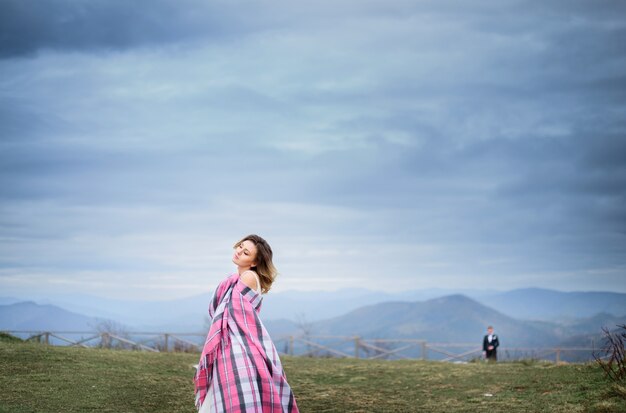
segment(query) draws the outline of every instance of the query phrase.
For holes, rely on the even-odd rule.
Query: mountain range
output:
[[[69,311],[54,305],[41,305],[31,301],[27,301],[3,305],[0,305],[0,330],[68,331],[95,331],[103,320],[95,317],[91,317]]]
[[[452,295],[419,302],[388,302],[362,307],[338,317],[310,324],[307,329],[313,335],[354,335],[371,338],[420,338],[429,342],[452,343],[480,343],[487,325],[493,325],[500,336],[502,344],[512,347],[544,347],[555,346],[574,336],[589,334],[594,337],[600,335],[602,326],[614,327],[625,320],[626,316],[615,316],[605,313],[589,318],[563,323],[517,319],[504,314],[463,295]]]
[[[528,289],[513,291],[502,295],[484,294],[481,302],[462,294],[455,294],[423,300],[395,300],[371,303],[350,309],[347,301],[353,305],[363,298],[371,298],[368,292],[361,291],[327,296],[323,306],[329,306],[337,300],[344,304],[339,310],[348,310],[323,319],[307,319],[305,310],[310,303],[305,299],[305,306],[299,306],[293,296],[269,295],[263,305],[261,316],[272,337],[297,334],[355,336],[372,339],[395,338],[420,338],[429,342],[480,343],[486,326],[494,325],[503,345],[510,347],[545,347],[561,345],[588,346],[600,338],[602,326],[612,328],[626,321],[625,294],[606,293],[605,300],[599,300],[599,293],[563,293],[545,290]],[[97,316],[90,316],[55,305],[21,302],[5,298],[0,301],[8,304],[0,305],[0,330],[70,330],[93,331],[103,322],[115,323],[131,331],[202,332],[206,324],[202,317],[203,311],[194,309],[195,305],[205,307],[209,299],[207,294],[190,299],[165,302],[121,302],[113,300],[99,300],[74,301],[71,307],[86,309]],[[272,318],[267,315],[281,311],[283,316],[298,315],[293,318]],[[512,316],[516,312],[533,316],[526,319]],[[526,309],[520,303],[526,299],[534,309]],[[325,307],[325,314],[333,314],[332,310]],[[550,297],[549,302],[534,297]],[[133,324],[129,321],[150,322],[143,324]],[[268,300],[274,307],[267,308]],[[311,301],[315,294],[309,293]]]
[[[569,319],[588,318],[600,313],[612,314],[618,316],[626,314],[626,294],[607,292],[564,292],[535,288],[519,289],[501,293],[484,295],[479,299],[483,304],[496,309],[506,314],[516,318],[561,322]]]
[[[315,322],[341,316],[356,309],[385,302],[419,302],[446,296],[461,294],[504,315],[517,319],[554,322],[562,325],[603,314],[619,317],[626,314],[626,294],[606,292],[564,292],[534,288],[502,292],[471,290],[456,290],[436,289],[387,293],[361,289],[348,289],[331,292],[321,291],[299,291],[271,292],[264,297],[261,314],[264,321],[283,319],[298,324]],[[166,330],[174,332],[193,332],[203,329],[211,293],[206,293],[180,299],[164,301],[117,300],[85,295],[71,295],[40,297],[36,298],[0,297],[0,305],[26,301],[34,301],[39,304],[50,304],[79,314],[102,319],[112,319],[135,330]]]

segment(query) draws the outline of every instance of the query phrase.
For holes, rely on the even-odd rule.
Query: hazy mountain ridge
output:
[[[562,321],[570,319],[588,318],[600,313],[607,313],[617,317],[626,314],[626,294],[609,292],[563,292],[552,290],[536,288],[527,288],[483,296],[480,301],[485,304],[513,317],[524,319],[534,319],[548,321],[557,320]]]
[[[565,317],[562,321],[527,320],[506,313],[464,295],[456,294],[422,301],[396,300],[366,304],[322,320],[313,321],[300,311],[293,294],[278,293],[265,298],[261,312],[262,318],[272,336],[299,334],[305,327],[314,335],[357,335],[370,338],[419,338],[434,342],[480,342],[487,325],[492,324],[506,346],[549,346],[567,343],[585,344],[600,336],[602,326],[612,327],[625,321],[626,317],[603,312],[582,318]],[[98,322],[104,318],[112,319],[134,331],[202,332],[206,326],[206,308],[211,294],[203,294],[191,298],[161,302],[127,302],[116,300],[98,300],[83,296],[83,301],[74,303],[75,308],[88,305],[97,312],[105,308],[107,314],[119,314],[123,317],[90,317],[49,304],[21,303],[0,306],[0,329],[93,330]],[[364,289],[339,293],[324,293],[327,299],[317,305],[332,314],[328,307],[336,300],[350,301],[353,305],[361,299],[371,300],[374,294]],[[518,298],[510,300],[509,307],[515,309],[520,299],[538,289],[527,289],[505,293]],[[547,290],[548,295],[583,301],[586,293],[573,295]],[[606,300],[612,309],[621,308],[614,299],[615,293],[606,293],[611,300]],[[490,304],[499,302],[489,295],[485,295],[485,301]],[[312,303],[317,294],[312,292],[304,296]],[[551,301],[548,306],[548,312],[558,310]],[[418,295],[404,292],[401,297],[414,297]],[[270,318],[280,310],[282,318]],[[594,302],[600,293],[590,293]],[[139,324],[127,323],[135,319]],[[541,307],[541,301],[535,305]]]
[[[43,304],[51,304],[78,313],[90,316],[114,319],[137,330],[167,329],[174,332],[198,330],[203,326],[212,292],[204,293],[179,299],[159,301],[134,301],[110,299],[87,295],[65,295],[28,300]],[[413,300],[431,298],[444,291],[440,289],[417,292],[407,291],[395,294],[376,292],[364,289],[347,289],[331,292],[318,291],[304,292],[297,291],[273,292],[264,297],[261,316],[266,323],[272,320],[315,321],[337,316],[367,304],[395,300]],[[7,297],[12,304],[16,299]],[[4,298],[0,297],[0,305]]]
[[[183,326],[201,326],[203,318],[207,311],[210,294],[208,293],[182,299],[163,301],[147,301],[139,300],[135,301],[110,299],[87,295],[68,295],[57,297],[49,297],[36,301],[42,304],[52,304],[65,309],[94,317],[110,318],[135,328],[144,329],[162,325]]]
[[[462,295],[453,295],[420,302],[398,302],[382,303],[360,308],[342,316],[316,323],[312,325],[313,334],[328,335],[357,335],[370,338],[418,338],[433,342],[481,342],[486,326],[492,323],[505,342],[523,345],[556,344],[562,337],[557,333],[558,325],[545,322],[540,323],[514,319]]]
[[[20,302],[6,305],[0,305],[0,329],[7,330],[29,330],[40,331],[44,330],[55,331],[92,331],[96,330],[100,323],[107,320],[99,318],[87,316],[69,311],[54,305],[41,305],[34,302]]]
[[[626,294],[606,292],[584,292],[572,293],[534,288],[528,288],[499,293],[491,291],[434,289],[393,293],[377,292],[365,289],[349,289],[330,292],[322,291],[301,292],[297,291],[272,292],[264,297],[261,314],[264,321],[286,319],[295,322],[313,322],[337,317],[359,308],[384,302],[417,302],[460,293],[511,318],[564,323],[576,323],[580,319],[593,317],[600,313],[606,313],[616,317],[626,314]],[[163,326],[172,331],[200,330],[204,323],[211,294],[208,290],[203,294],[167,301],[139,301],[115,300],[83,295],[71,295],[24,299],[20,301],[35,301],[40,304],[52,304],[70,311],[94,317],[113,319],[138,330],[153,329]],[[4,300],[13,303],[21,299],[12,297],[0,297],[0,304],[4,304]]]
[[[464,295],[454,295],[421,302],[397,302],[381,303],[363,307],[341,316],[307,325],[306,329],[312,336],[358,336],[364,339],[416,339],[425,340],[436,347],[438,343],[468,344],[461,352],[481,347],[486,325],[493,325],[499,337],[503,351],[532,357],[538,348],[571,347],[596,349],[602,338],[602,326],[625,320],[626,316],[620,317],[605,314],[564,324],[553,322],[515,319],[479,303]],[[582,352],[570,352],[562,357],[575,362],[580,356],[584,360],[585,356]],[[418,357],[422,354],[419,345],[406,350],[404,354]],[[339,349],[349,354],[353,351],[354,344],[347,342],[340,345]],[[428,357],[442,358],[441,354],[434,353]],[[398,346],[397,342],[390,347]],[[304,330],[299,328],[298,334]]]

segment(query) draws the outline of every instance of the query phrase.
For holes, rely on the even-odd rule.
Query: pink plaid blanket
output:
[[[202,411],[221,412],[299,412],[292,390],[288,384],[276,349],[258,315],[263,297],[243,283],[236,272],[220,283],[217,287],[209,305],[210,327],[200,359],[195,379],[196,407]]]

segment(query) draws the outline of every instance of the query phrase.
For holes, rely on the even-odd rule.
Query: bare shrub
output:
[[[593,354],[595,360],[605,372],[605,376],[614,382],[618,383],[626,380],[626,356],[624,347],[626,343],[626,324],[618,325],[618,329],[613,332],[605,327],[601,328],[605,335],[603,336],[604,346],[599,352],[594,351]]]
[[[295,323],[300,333],[300,337],[307,341],[311,341],[313,328],[313,323],[307,320],[305,313],[299,313],[296,317],[296,321]],[[310,344],[306,343],[306,354],[310,357],[314,357],[318,356],[318,350],[314,350]]]
[[[174,341],[173,350],[174,352],[193,353],[195,353],[199,351],[198,347],[189,343],[184,342],[177,340]]]
[[[129,339],[129,334],[125,327],[121,324],[111,320],[102,320],[96,325],[95,330],[99,333],[101,338],[98,347],[104,348],[127,349],[133,347],[128,344],[115,339],[116,336],[125,339]]]

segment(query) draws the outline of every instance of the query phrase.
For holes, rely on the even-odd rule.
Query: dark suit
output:
[[[486,354],[486,358],[490,361],[497,361],[497,347],[499,346],[499,342],[498,338],[496,334],[492,334],[492,339],[490,343],[488,334],[484,336],[483,345],[483,350]],[[493,346],[493,349],[491,350],[488,349],[489,346]]]

